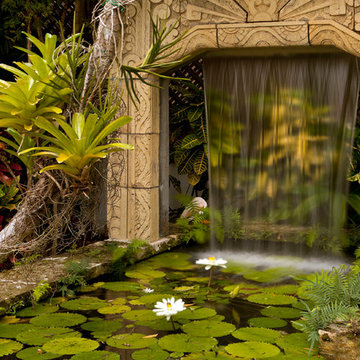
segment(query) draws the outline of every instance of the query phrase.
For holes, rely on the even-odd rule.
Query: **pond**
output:
[[[80,290],[76,298],[66,299],[58,297],[32,307],[25,308],[17,312],[16,317],[2,317],[0,325],[0,354],[3,359],[105,359],[140,360],[195,359],[289,359],[293,360],[310,359],[320,359],[315,347],[308,356],[310,344],[306,340],[307,336],[299,331],[299,325],[293,323],[298,320],[305,305],[300,301],[302,287],[290,276],[301,275],[299,270],[282,267],[263,269],[246,264],[228,262],[225,268],[213,267],[211,283],[208,287],[210,271],[197,264],[195,255],[178,251],[161,254],[128,268],[125,275],[121,280],[107,276]],[[186,309],[175,314],[169,320],[164,316],[157,316],[153,310],[156,303],[166,299],[165,306],[173,296],[175,300],[183,299]]]

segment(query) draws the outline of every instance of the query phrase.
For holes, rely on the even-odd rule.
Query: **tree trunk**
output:
[[[78,33],[80,32],[85,18],[86,10],[86,0],[76,0],[75,3],[75,32]]]

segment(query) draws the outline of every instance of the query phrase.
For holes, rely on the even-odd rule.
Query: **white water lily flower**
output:
[[[163,299],[162,302],[157,302],[154,307],[156,308],[152,310],[159,316],[166,316],[167,320],[169,320],[171,316],[176,314],[186,309],[184,305],[185,305],[182,299],[175,300],[174,296],[170,299]]]
[[[196,261],[196,264],[202,265],[206,265],[205,268],[205,270],[209,270],[210,269],[214,266],[218,266],[221,267],[226,268],[226,266],[227,260],[222,259],[222,258],[208,257],[209,258],[200,259]]]
[[[154,289],[149,288],[145,288],[144,290],[143,288],[143,292],[147,293],[151,293],[154,292]]]

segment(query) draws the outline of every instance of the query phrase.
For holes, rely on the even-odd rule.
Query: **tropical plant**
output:
[[[71,126],[58,118],[58,122],[63,132],[58,129],[54,124],[46,119],[41,117],[34,121],[37,127],[47,132],[53,136],[43,135],[37,135],[52,143],[48,146],[43,146],[30,148],[21,152],[20,155],[35,151],[34,156],[46,156],[57,159],[58,164],[46,166],[40,172],[51,170],[60,170],[64,172],[81,183],[87,183],[91,166],[98,158],[105,158],[110,152],[126,150],[131,150],[134,146],[116,142],[111,142],[107,144],[103,144],[107,136],[115,130],[131,121],[131,117],[123,116],[112,121],[111,120],[117,111],[117,107],[112,107],[106,114],[106,116],[100,117],[96,114],[88,114],[74,113]]]
[[[202,183],[206,183],[208,176],[207,135],[205,109],[204,92],[194,84],[188,83],[183,83],[179,86],[171,85],[173,89],[178,91],[182,96],[183,101],[178,104],[171,107],[170,112],[170,161],[176,164],[179,175],[186,174],[190,184],[194,186],[199,183],[202,178]]]
[[[0,184],[0,209],[14,210],[19,202],[20,202],[21,198],[18,194],[19,189],[16,185],[15,181],[12,181],[10,185],[4,184]]]
[[[75,293],[73,289],[76,287],[84,287],[87,283],[85,277],[86,273],[89,268],[89,262],[87,259],[78,262],[74,261],[68,262],[66,265],[66,275],[58,279],[59,288],[57,289],[61,292],[62,296],[74,295]]]

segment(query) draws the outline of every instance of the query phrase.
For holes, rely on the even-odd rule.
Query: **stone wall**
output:
[[[209,50],[232,48],[287,47],[335,46],[339,49],[357,56],[360,52],[360,0],[137,0],[127,7],[125,29],[123,62],[130,65],[140,64],[151,44],[151,27],[149,12],[155,17],[166,18],[169,25],[179,21],[171,36],[172,40],[187,30],[187,34],[179,45],[179,50],[174,59],[187,55],[195,56]],[[126,127],[122,128],[120,136],[123,141],[135,145],[135,150],[127,153],[117,154],[110,158],[108,168],[108,218],[109,234],[111,238],[126,239],[140,238],[155,242],[159,237],[159,198],[161,187],[168,184],[160,184],[159,144],[160,140],[160,90],[148,87],[138,81],[134,81],[140,100],[137,110],[125,93],[124,100],[127,113],[133,116],[133,121]]]

